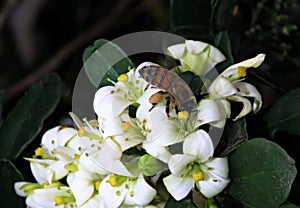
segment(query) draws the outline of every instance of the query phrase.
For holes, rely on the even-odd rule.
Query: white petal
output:
[[[217,176],[213,178],[210,177],[208,180],[204,180],[202,181],[196,182],[196,184],[201,193],[207,198],[211,198],[216,195],[218,194],[228,185],[229,181],[228,179],[225,179],[221,177],[217,177]]]
[[[103,179],[101,183],[98,191],[101,198],[105,203],[108,207],[119,207],[123,201],[128,192],[128,188],[127,190],[124,185],[113,187],[110,185],[109,180],[110,175]],[[120,194],[117,194],[118,193]]]
[[[213,159],[209,161],[204,164],[208,169],[207,172],[211,173],[210,174],[214,175],[227,179],[228,177],[229,168],[228,164],[228,160],[225,156],[225,158],[213,158]],[[202,169],[201,167],[200,169]]]
[[[137,71],[142,68],[149,66],[161,66],[157,64],[152,62],[144,62],[140,64],[136,69],[136,71]]]
[[[257,113],[260,109],[262,105],[262,98],[260,94],[256,88],[252,85],[248,83],[242,82],[236,82],[238,83],[234,83],[234,84],[238,90],[237,95],[248,97],[252,97],[254,98],[253,109],[254,113]]]
[[[237,73],[238,67],[252,68],[256,68],[260,66],[264,60],[265,56],[265,54],[258,54],[256,57],[249,59],[233,65],[228,67],[229,68],[225,69],[221,75],[225,77],[228,77],[233,74]]]
[[[112,99],[113,99],[112,95],[115,91],[117,89],[113,86],[107,86],[103,87],[98,90],[97,91],[94,98],[93,105],[95,113],[99,116],[105,116],[103,115],[99,115],[106,111],[103,111],[103,103],[107,103],[107,105],[105,106],[110,107],[111,105]]]
[[[167,48],[168,50],[174,58],[179,59],[180,59],[184,56],[186,48],[185,50],[185,44],[176,44],[178,45],[174,45]]]
[[[106,206],[104,201],[103,201],[99,195],[94,195],[94,196],[81,206],[79,207],[82,208],[107,208],[107,206]]]
[[[213,98],[224,98],[231,95],[235,94],[237,91],[233,84],[226,78],[221,76],[218,76],[209,87],[208,89],[209,95]]]
[[[162,146],[167,146],[180,142],[184,140],[183,130],[184,130],[180,123],[178,121],[169,119],[166,114],[165,112],[165,108],[163,107],[161,108],[156,108],[151,111],[149,115],[149,122],[151,126],[151,131],[147,136],[147,141],[155,142],[157,145]]]
[[[241,111],[237,117],[233,119],[235,121],[251,112],[252,109],[250,101],[248,99],[235,95],[237,96],[231,96],[227,98],[228,100],[237,102],[241,102],[243,103],[243,107]]]
[[[38,163],[31,163],[33,162],[30,163],[31,171],[34,177],[39,184],[43,184],[48,182],[48,176],[49,172],[48,172],[46,167],[45,166]]]
[[[71,190],[75,197],[77,206],[80,206],[88,200],[89,200],[92,195],[94,192],[94,185],[93,181],[94,179],[91,174],[88,173],[84,171],[77,171],[77,172],[69,174],[67,178],[68,185],[69,185]]]
[[[197,107],[198,113],[197,112],[198,125],[202,125],[208,123],[215,122],[226,119],[226,110],[225,112],[223,108],[220,108],[217,101],[220,101],[218,100],[204,99],[199,102]]]
[[[183,150],[184,154],[192,155],[197,157],[201,163],[206,161],[213,156],[214,151],[214,147],[211,139],[209,135],[203,130],[199,130],[197,131],[192,133],[188,135],[186,139],[183,144]]]
[[[176,155],[172,155],[168,163],[169,168],[171,172],[174,176],[181,177],[185,176],[190,170],[187,169],[188,164],[192,163],[194,161],[198,159],[196,157],[191,155],[175,154]]]
[[[53,171],[54,175],[53,174],[54,178],[52,179],[56,180],[59,180],[66,176],[69,172],[69,171],[64,168],[66,164],[66,162],[61,161],[57,161],[55,162],[49,166],[48,165],[48,170],[49,170]]]
[[[153,200],[156,195],[156,190],[154,189],[145,181],[143,176],[139,176],[137,180],[133,187],[133,199],[136,205],[140,206],[144,206],[148,204]],[[130,195],[129,197],[131,197]]]
[[[169,159],[171,155],[169,151],[168,151],[166,147],[160,146],[159,146],[153,142],[144,142],[143,144],[143,148],[145,149],[147,153],[160,160],[166,163],[168,163]]]
[[[58,137],[58,133],[60,126],[56,126],[58,127],[55,127],[49,130],[43,135],[41,143],[43,147],[47,149],[50,152],[48,153],[52,153],[52,152],[58,145],[57,139]]]
[[[57,140],[58,144],[58,146],[65,146],[67,142],[75,136],[77,135],[77,130],[73,128],[65,127],[61,129],[59,129],[57,136],[58,136]]]
[[[22,197],[26,197],[27,195],[22,188],[24,185],[28,185],[33,184],[35,183],[31,183],[22,181],[23,182],[15,182],[14,185],[14,189],[17,195],[21,196]]]
[[[163,179],[163,181],[168,191],[177,201],[182,199],[188,195],[192,188],[194,184],[194,182],[193,178],[182,178],[176,177],[173,175],[169,175]]]
[[[202,52],[205,48],[209,46],[209,44],[199,41],[187,40],[185,41],[186,47],[189,53],[193,54],[197,54]]]
[[[84,171],[89,171],[93,173],[97,173],[101,175],[105,175],[108,174],[107,170],[103,169],[105,168],[103,167],[96,162],[93,157],[88,154],[83,153],[80,157],[79,162],[79,169],[86,170]]]
[[[222,54],[220,50],[215,47],[211,45],[210,46],[210,52],[209,56],[212,61],[216,63],[222,62],[222,61],[226,60],[226,57]]]

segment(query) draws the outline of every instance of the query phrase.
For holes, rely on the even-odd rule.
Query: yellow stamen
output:
[[[81,137],[85,136],[86,131],[85,131],[84,127],[80,127],[80,129],[78,131],[78,136]]]
[[[95,182],[95,189],[98,190],[100,186],[101,182],[101,180],[99,180]]]
[[[193,173],[193,179],[196,181],[200,181],[204,179],[204,173],[201,171]]]
[[[43,149],[40,147],[39,147],[36,149],[35,149],[34,153],[35,151],[35,156],[41,156],[43,153]]]
[[[178,112],[178,118],[184,120],[188,119],[189,115],[190,114],[186,111],[182,111]]]
[[[122,122],[121,126],[122,130],[127,131],[131,128],[131,124],[128,122]]]
[[[47,183],[43,183],[42,186],[44,188],[48,186],[49,184],[46,182]]]
[[[120,82],[126,82],[128,79],[128,75],[126,74],[121,74],[118,78],[117,80]]]
[[[55,206],[61,205],[64,204],[64,199],[60,196],[56,196],[55,199]]]
[[[74,154],[74,158],[72,159],[77,160],[81,159],[80,158],[80,155],[76,154]]]
[[[109,182],[112,187],[116,187],[118,185],[118,181],[116,176],[115,175],[111,175],[109,178]]]
[[[245,77],[246,75],[246,69],[248,68],[241,66],[238,67],[238,72],[240,76]]]

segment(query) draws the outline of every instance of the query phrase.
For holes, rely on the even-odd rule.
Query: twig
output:
[[[4,96],[6,102],[13,99],[14,97],[18,95],[30,86],[34,82],[44,75],[50,72],[55,70],[74,52],[81,47],[85,46],[89,42],[96,38],[98,36],[106,31],[115,21],[119,19],[120,15],[124,12],[132,1],[130,0],[121,0],[108,15],[108,16],[101,21],[97,24],[89,29],[85,32],[77,36],[72,39],[58,50],[48,61],[39,68],[33,72],[29,74],[21,80],[19,82],[15,83],[7,88],[5,94],[5,98]]]

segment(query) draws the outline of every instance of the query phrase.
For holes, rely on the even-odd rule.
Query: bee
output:
[[[196,104],[196,100],[193,93],[189,87],[182,78],[180,78],[177,74],[166,69],[162,67],[156,66],[145,66],[139,70],[139,73],[143,79],[153,86],[157,88],[161,89],[167,92],[171,96],[167,101],[167,111],[170,101],[175,105],[175,109],[180,112],[185,111],[190,114],[193,110],[193,109]],[[151,101],[152,97],[148,101],[154,105],[150,110],[155,106],[155,102],[156,101]],[[152,95],[156,97],[156,94]],[[168,115],[168,110],[167,113]]]

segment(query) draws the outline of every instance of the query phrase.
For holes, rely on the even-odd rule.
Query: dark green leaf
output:
[[[296,205],[288,202],[284,203],[284,204],[279,207],[281,208],[298,208],[300,207]]]
[[[193,204],[191,200],[187,199],[179,200],[181,201],[176,201],[174,198],[170,197],[165,206],[165,208],[184,208],[182,207],[187,208],[196,208],[194,204]]]
[[[40,131],[42,127],[44,119],[48,117],[52,113],[60,99],[62,92],[62,83],[60,78],[55,74],[51,74],[46,76],[39,81],[32,85],[26,94],[20,99],[12,110],[8,115],[3,125],[0,130],[0,158],[10,159],[14,159],[18,157],[22,151],[37,135]]]
[[[267,124],[267,128],[271,136],[273,137],[277,131],[282,131],[295,135],[300,135],[300,104],[299,106],[300,100],[300,88],[299,88],[292,90],[287,93],[279,100],[274,104],[266,114],[265,116],[265,120]]]
[[[216,32],[219,32],[223,30],[227,30],[229,27],[232,19],[235,17],[233,13],[234,9],[237,5],[237,0],[230,0],[232,1],[224,0],[213,0],[212,5],[211,25],[213,30]]]
[[[1,127],[1,123],[2,111],[3,99],[4,91],[2,90],[0,90],[0,125]]]
[[[16,195],[14,189],[14,183],[18,181],[22,181],[23,179],[22,175],[20,173],[13,164],[9,161],[0,160],[0,171],[1,175],[0,180],[0,193],[1,206],[7,208],[20,208],[24,207],[23,201],[21,197]]]
[[[230,155],[229,160],[231,176],[231,184],[227,191],[233,196],[249,207],[263,207],[268,208],[279,207],[284,202],[285,202],[288,196],[297,171],[295,165],[295,161],[278,145],[272,142],[262,138],[255,138],[244,143]]]
[[[190,39],[207,39],[210,31],[210,22],[211,8],[210,1],[188,0],[190,1],[180,0],[171,0],[171,17],[170,26],[172,32]]]
[[[227,155],[231,152],[233,151],[241,145],[241,143],[249,139],[248,138],[248,137],[246,125],[246,120],[245,118],[241,118],[241,119],[231,123],[226,129],[224,133],[226,138],[226,142],[227,144],[222,154],[222,156],[226,156]]]
[[[96,87],[100,87],[108,85],[112,85],[112,83],[108,81],[108,79],[116,81],[119,75],[127,72],[129,67],[134,68],[135,67],[133,63],[121,49],[115,44],[107,40],[101,39],[95,41],[93,46],[90,46],[84,50],[83,57],[84,67],[88,77],[92,84]]]
[[[214,42],[214,46],[216,47],[225,55],[226,59],[225,61],[217,65],[217,67],[216,67],[219,73],[220,73],[227,67],[233,64],[234,63],[234,59],[232,55],[230,39],[229,38],[227,31],[222,31],[215,36]]]

